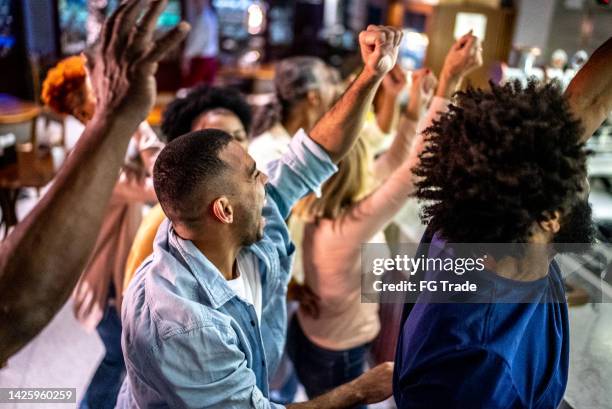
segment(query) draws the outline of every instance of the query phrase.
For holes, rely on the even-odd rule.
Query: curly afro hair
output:
[[[568,104],[557,84],[539,85],[531,80],[524,89],[517,81],[500,86],[491,84],[491,91],[471,88],[456,94],[454,105],[425,131],[428,145],[421,155],[421,161],[414,173],[421,177],[417,183],[416,197],[425,201],[422,219],[446,240],[457,243],[528,243],[530,228],[534,222],[545,220],[548,213],[556,210],[567,211],[584,187],[587,152],[580,141],[581,123],[571,115]]]
[[[161,129],[168,142],[173,140],[178,137],[191,131],[192,124],[195,119],[205,112],[221,108],[229,110],[237,116],[248,134],[251,124],[252,117],[251,108],[242,95],[237,91],[231,88],[225,87],[216,87],[205,85],[193,88],[184,98],[178,98],[173,101],[166,107],[161,125]]]
[[[84,57],[80,55],[75,55],[62,60],[54,67],[49,70],[45,79],[42,85],[41,99],[44,104],[60,114],[72,114],[73,107],[69,104],[68,98],[69,94],[77,92],[83,92],[83,88],[87,77],[86,66],[86,61]]]

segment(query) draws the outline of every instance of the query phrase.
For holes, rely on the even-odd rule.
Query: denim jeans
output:
[[[87,390],[79,406],[80,409],[114,409],[117,398],[125,373],[125,365],[121,347],[121,322],[115,306],[109,303],[106,308],[105,314],[96,329],[105,347],[105,354],[89,385]]]
[[[321,348],[310,341],[303,332],[295,315],[288,329],[287,348],[289,355],[293,362],[298,378],[304,387],[309,398],[312,399],[356,378],[363,374],[368,345],[363,345],[347,350],[332,350]],[[359,406],[360,409],[366,406]]]

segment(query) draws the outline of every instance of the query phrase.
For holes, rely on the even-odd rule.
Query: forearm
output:
[[[364,403],[364,398],[351,381],[334,389],[327,393],[307,402],[291,404],[287,406],[287,409],[340,409],[349,408]]]
[[[374,162],[372,170],[373,176],[378,180],[383,180],[389,176],[396,168],[402,164],[408,155],[416,132],[416,121],[407,116],[402,116],[400,119],[397,133],[389,149],[377,158]]]
[[[588,61],[572,80],[565,93],[571,110],[577,118],[581,120],[584,129],[581,138],[583,142],[590,138],[595,131],[601,124],[612,109],[612,37],[596,50]]]
[[[418,122],[421,114],[421,102],[419,98],[415,97],[411,97],[405,110],[404,115],[409,119],[413,121]]]
[[[23,346],[41,330],[64,303],[73,289],[93,247],[129,140],[137,125],[100,115],[91,121],[68,160],[58,174],[52,187],[28,216],[15,229],[0,248],[0,360],[6,359]]]
[[[377,124],[382,132],[387,133],[391,131],[396,116],[397,110],[397,96],[389,94],[390,93],[382,88],[382,92],[381,99],[379,109],[376,113]]]
[[[339,226],[348,241],[352,241],[357,246],[369,240],[378,232],[385,228],[404,206],[407,200],[414,192],[414,181],[413,168],[419,164],[419,155],[423,148],[423,135],[419,134],[413,142],[408,157],[404,159],[402,165],[389,174],[378,188],[370,194],[351,207],[347,214],[339,222]]]
[[[438,119],[441,115],[447,112],[451,103],[450,100],[436,96],[432,100],[430,105],[427,111],[419,121],[417,125],[416,133],[419,134],[421,133],[433,124],[433,121]]]
[[[339,162],[351,148],[356,140],[363,125],[367,111],[371,105],[375,94],[383,78],[378,77],[364,70],[351,85],[336,104],[322,117],[310,133],[310,137],[325,150],[334,162]]]
[[[436,96],[449,100],[450,100],[455,92],[459,87],[462,81],[462,77],[458,75],[454,75],[447,73],[443,71],[440,76],[440,81],[438,86],[436,90]]]

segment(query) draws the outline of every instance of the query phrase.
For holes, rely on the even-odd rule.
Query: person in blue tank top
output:
[[[612,108],[612,38],[597,50],[563,93],[556,84],[510,83],[485,90],[470,88],[457,94],[449,110],[427,130],[427,145],[415,173],[420,176],[415,195],[425,203],[423,215],[428,227],[417,252],[417,258],[432,259],[442,255],[457,261],[460,243],[508,243],[486,252],[486,245],[471,246],[471,256],[487,256],[482,269],[469,274],[469,280],[479,283],[477,293],[452,293],[443,299],[431,291],[422,291],[414,304],[406,304],[395,361],[394,396],[398,409],[427,408],[557,408],[563,398],[568,378],[569,354],[569,323],[561,272],[552,257],[569,249],[573,252],[585,251],[593,241],[594,234],[588,197],[585,142],[601,124]],[[465,281],[466,277],[431,267],[419,270],[410,281]]]

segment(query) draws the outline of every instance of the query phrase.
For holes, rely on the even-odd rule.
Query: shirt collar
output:
[[[183,239],[178,236],[174,230],[170,221],[166,219],[167,225],[162,227],[167,230],[169,246],[175,248],[188,266],[190,271],[210,302],[212,308],[219,308],[236,295],[230,287],[221,273],[213,263],[194,245],[192,241]]]

